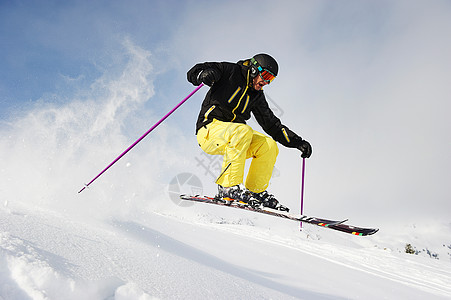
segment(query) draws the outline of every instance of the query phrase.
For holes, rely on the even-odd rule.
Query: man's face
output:
[[[260,75],[257,75],[253,80],[253,88],[258,91],[262,89],[264,86],[268,84],[267,82],[262,79]]]

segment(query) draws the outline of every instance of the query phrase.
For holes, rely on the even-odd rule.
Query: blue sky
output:
[[[125,104],[142,106],[135,114],[118,121],[126,135],[122,142],[126,145],[150,127],[158,116],[162,116],[194,88],[186,82],[186,71],[198,61],[237,61],[263,51],[272,55],[279,61],[280,75],[265,91],[283,110],[282,122],[313,144],[314,151],[307,168],[307,194],[311,211],[328,209],[344,214],[352,206],[364,219],[363,206],[374,210],[373,218],[380,214],[410,213],[404,207],[412,208],[418,214],[450,216],[451,202],[447,189],[451,166],[450,123],[449,119],[451,86],[449,81],[451,66],[451,2],[447,1],[350,1],[76,1],[1,1],[0,6],[0,125],[19,141],[24,114],[52,105],[62,109],[79,102],[102,101],[101,89],[119,82],[114,88],[115,95],[127,94],[129,87],[124,77],[133,74],[139,87],[144,81],[152,90],[142,94],[149,98]],[[277,165],[282,176],[273,180],[272,192],[287,198],[299,192],[299,152],[281,147]],[[193,142],[183,146],[198,152],[193,134],[194,124],[202,98],[206,91],[201,91],[164,124],[169,132],[178,132],[180,139]],[[127,68],[139,68],[143,65],[151,64],[144,72],[145,81],[139,80],[140,73],[131,72]],[[148,118],[147,122],[136,122],[137,116]],[[118,154],[123,150],[120,145],[111,151]],[[168,176],[177,171],[164,169]],[[174,141],[167,138],[166,142],[170,147]],[[287,192],[285,186],[296,187]]]
[[[37,100],[46,93],[51,93],[60,88],[65,88],[65,78],[76,78],[87,85],[100,75],[104,69],[114,65],[117,53],[120,49],[122,40],[128,37],[151,49],[155,49],[169,37],[178,25],[179,14],[183,11],[183,3],[176,5],[166,5],[164,1],[3,1],[0,5],[0,26],[2,67],[0,73],[0,94],[1,116],[5,117],[10,108],[21,109],[21,103]]]

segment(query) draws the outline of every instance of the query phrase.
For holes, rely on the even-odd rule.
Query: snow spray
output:
[[[80,191],[77,192],[80,193],[84,190],[98,178],[105,172],[120,159],[134,147],[159,125],[184,103],[195,93],[201,88],[202,88],[204,84],[202,83],[197,87],[186,97],[170,111],[146,132],[138,139],[123,152],[104,169],[80,190]]]

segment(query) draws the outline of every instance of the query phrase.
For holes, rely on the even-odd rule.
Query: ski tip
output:
[[[367,235],[365,236],[372,235],[378,232],[380,230],[377,228],[373,228],[375,229],[370,230],[364,234]]]
[[[379,228],[375,228],[369,235],[372,235],[378,232],[379,230]]]

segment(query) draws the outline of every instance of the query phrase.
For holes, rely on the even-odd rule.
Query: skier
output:
[[[236,63],[226,62],[208,62],[196,64],[187,73],[187,78],[189,82],[196,86],[204,83],[210,87],[201,107],[196,126],[197,141],[202,150],[208,154],[215,155],[223,155],[222,171],[217,180],[219,197],[226,197],[246,202],[255,201],[266,207],[282,209],[275,197],[266,190],[269,184],[278,153],[276,141],[287,147],[300,149],[303,158],[309,158],[313,152],[310,144],[281,123],[271,110],[264,96],[263,87],[271,83],[278,74],[278,65],[275,59],[267,54],[258,54],[249,59],[241,60]],[[252,113],[259,124],[270,137],[254,130],[246,124],[246,120],[250,119]],[[249,158],[253,159],[243,188],[245,162]]]

